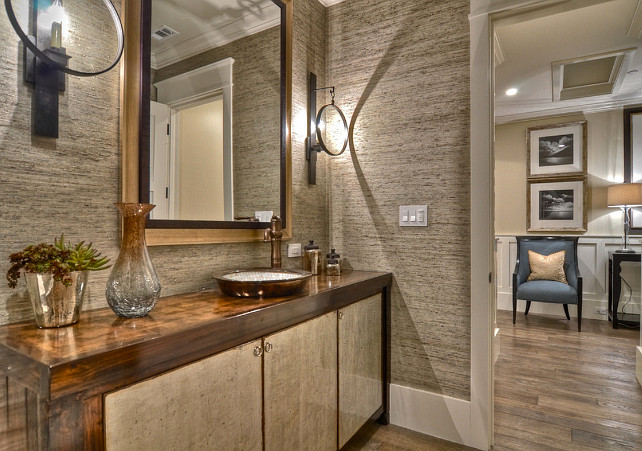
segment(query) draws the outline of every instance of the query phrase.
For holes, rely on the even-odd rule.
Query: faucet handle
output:
[[[282,228],[282,221],[280,217],[276,215],[275,215],[271,218],[270,225],[271,225],[270,229],[273,231],[280,231]]]
[[[265,229],[264,230],[264,242],[269,242],[271,239],[271,234],[272,230],[269,228]]]

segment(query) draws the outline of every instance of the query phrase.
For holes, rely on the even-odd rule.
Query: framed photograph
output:
[[[587,121],[575,122],[528,128],[527,149],[527,177],[532,178],[558,176],[577,176],[586,174]]]
[[[557,232],[562,231],[585,232],[587,227],[587,186],[586,177],[581,179],[567,180],[562,181],[554,180],[529,181],[527,192],[527,228],[528,232],[535,231]]]

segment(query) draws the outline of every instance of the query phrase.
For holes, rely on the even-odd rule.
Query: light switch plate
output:
[[[426,227],[428,224],[428,212],[427,205],[407,205],[399,207],[399,225],[403,227]]]
[[[302,253],[301,243],[288,243],[287,246],[287,256],[290,257],[301,257]]]

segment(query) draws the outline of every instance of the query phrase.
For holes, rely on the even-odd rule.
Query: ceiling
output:
[[[151,51],[152,55],[151,67],[155,70],[219,46],[278,25],[280,21],[280,10],[272,0],[189,0],[152,0],[152,37],[155,31],[168,35],[165,39],[152,39]],[[319,0],[326,7],[343,2],[345,0]],[[172,31],[179,32],[172,35]]]
[[[280,24],[280,8],[270,0],[193,0],[189,1],[179,0],[152,0],[152,39],[151,48],[153,69],[158,69],[213,48],[226,44],[242,37],[256,33]],[[179,33],[162,40],[154,39],[154,31],[166,26]]]
[[[546,115],[607,110],[642,102],[642,0],[572,0],[561,5],[533,10],[518,16],[505,17],[495,21],[494,45],[495,51],[495,117],[498,124],[538,117]],[[508,88],[515,88],[519,91],[513,96],[505,95]],[[607,79],[599,80],[603,75]]]

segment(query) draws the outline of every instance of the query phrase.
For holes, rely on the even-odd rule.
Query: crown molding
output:
[[[613,100],[586,105],[577,105],[554,108],[543,108],[536,111],[531,111],[523,113],[509,114],[495,117],[495,125],[500,125],[552,116],[557,116],[575,114],[582,114],[595,113],[621,109],[636,104],[642,101],[642,97],[634,97],[613,101]]]
[[[637,4],[627,35],[632,38],[637,39],[642,39],[642,0],[638,0]]]

